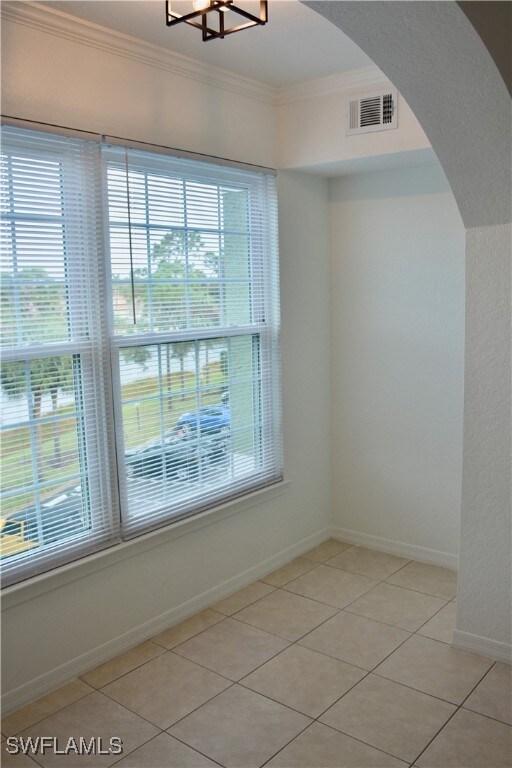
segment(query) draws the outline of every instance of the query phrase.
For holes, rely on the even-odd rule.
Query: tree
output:
[[[149,267],[134,269],[134,293],[137,324],[143,330],[170,331],[215,324],[218,317],[219,297],[219,287],[206,282],[209,276],[196,265],[201,263],[211,273],[218,276],[218,257],[210,251],[205,253],[200,234],[195,232],[186,233],[180,230],[172,230],[165,234],[161,241],[153,246]],[[174,346],[171,354],[170,345],[166,345],[166,390],[171,393],[171,358],[179,359],[182,390],[185,390],[185,379],[184,362],[194,342],[184,342]],[[147,357],[143,356],[144,348],[133,347],[122,351],[125,358],[145,366],[150,353],[145,349]],[[132,302],[132,285],[124,283],[118,288],[126,303]],[[172,408],[172,399],[169,395],[167,407]]]
[[[229,376],[228,359],[228,354],[227,350],[222,350],[220,354],[220,369],[222,374],[225,378],[227,380]]]
[[[202,342],[202,348],[204,349],[205,357],[205,363],[203,367],[205,379],[206,386],[209,386],[210,382],[210,367],[209,356],[210,350],[218,350],[219,343],[218,339],[204,339]],[[222,358],[223,351],[221,351],[221,360]],[[222,363],[221,365],[221,374],[222,372]]]
[[[2,390],[9,399],[20,399],[27,396],[27,386],[31,395],[30,409],[32,418],[36,423],[35,429],[36,447],[36,457],[39,475],[39,481],[43,479],[44,473],[43,466],[41,426],[39,422],[41,415],[42,401],[45,394],[49,394],[52,402],[52,415],[56,414],[58,406],[58,391],[69,392],[73,390],[73,378],[72,365],[68,357],[51,357],[37,359],[30,362],[20,361],[8,362],[2,365],[0,376]],[[53,433],[54,453],[53,460],[56,466],[61,466],[62,460],[59,424],[53,421],[52,427]]]
[[[26,268],[17,274],[3,273],[0,294],[1,316],[9,319],[3,330],[7,344],[15,345],[30,342],[48,342],[67,337],[67,318],[63,287],[42,268]],[[42,437],[40,424],[42,401],[45,394],[50,394],[53,415],[57,412],[59,391],[68,392],[73,390],[73,378],[72,363],[68,357],[56,357],[37,358],[28,363],[22,360],[3,363],[0,377],[1,389],[9,399],[19,399],[27,396],[27,387],[31,397],[31,414],[36,423],[35,432],[36,452],[39,480],[43,479]],[[53,423],[54,461],[58,467],[62,461],[59,424]]]
[[[180,370],[181,388],[182,392],[181,396],[181,400],[185,400],[185,374],[184,363],[186,358],[195,347],[195,341],[188,341],[186,342],[180,342],[173,345],[172,357],[178,359],[180,363]]]

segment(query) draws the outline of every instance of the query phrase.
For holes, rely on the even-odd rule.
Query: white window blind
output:
[[[278,339],[279,326],[275,188],[273,176],[112,147],[103,149],[107,175],[112,307],[112,363],[115,394],[117,450],[124,536],[130,536],[278,480],[282,475]]]
[[[8,585],[277,481],[282,477],[278,336],[279,332],[276,201],[273,175],[102,144],[96,141],[16,127],[3,127],[1,161],[1,278],[2,364],[0,380],[2,446],[0,553],[3,585]]]
[[[103,256],[101,246],[99,151],[98,144],[42,133],[5,127],[2,132],[1,175],[1,282],[0,305],[2,325],[1,416],[2,441],[1,544],[3,583],[7,584],[64,563],[105,546],[118,537],[118,517],[112,497],[108,434],[108,408],[105,392],[105,304]]]

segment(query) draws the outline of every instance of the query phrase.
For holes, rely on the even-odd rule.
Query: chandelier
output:
[[[203,41],[224,37],[237,31],[254,26],[266,24],[268,19],[268,0],[260,0],[260,16],[255,15],[234,4],[234,0],[193,0],[190,11],[179,15],[174,9],[177,0],[166,0],[166,24],[170,27],[179,23],[184,22],[201,30]],[[184,5],[180,1],[180,6]]]

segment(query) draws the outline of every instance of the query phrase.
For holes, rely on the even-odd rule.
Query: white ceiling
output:
[[[269,0],[269,20],[267,25],[245,30],[222,39],[202,42],[200,31],[184,23],[170,29],[165,26],[165,0],[58,0],[43,3],[55,9],[149,42],[217,67],[236,72],[276,87],[285,87],[307,80],[334,74],[370,65],[371,61],[356,45],[337,28],[317,13],[296,0]],[[240,6],[257,13],[259,2],[252,0],[238,0]]]

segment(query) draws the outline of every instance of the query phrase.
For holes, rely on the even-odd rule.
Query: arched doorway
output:
[[[325,0],[305,3],[348,34],[389,77],[409,103],[430,140],[449,181],[466,228],[466,294],[463,474],[457,622],[454,643],[458,646],[510,662],[511,640],[511,439],[511,227],[510,98],[504,82],[486,46],[459,4],[452,2],[336,2]]]

